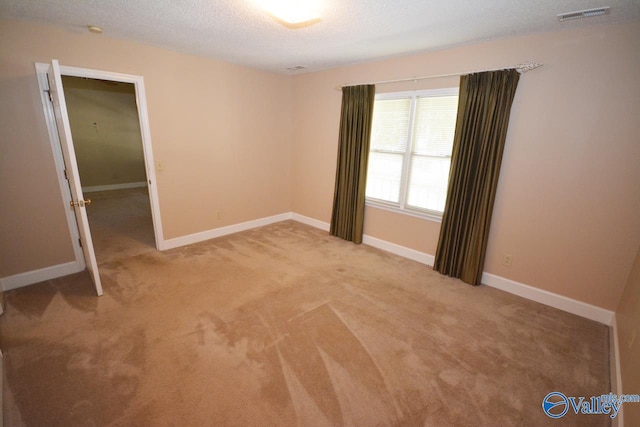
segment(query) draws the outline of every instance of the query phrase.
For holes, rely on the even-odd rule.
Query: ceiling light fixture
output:
[[[88,25],[87,27],[89,32],[91,32],[97,34],[101,34],[103,33],[103,29],[101,27],[93,25]]]
[[[608,14],[610,13],[610,9],[609,5],[604,7],[570,12],[559,14],[557,16],[561,23],[562,22],[569,20],[584,18],[599,16]]]
[[[320,15],[318,11],[318,0],[259,0],[260,6],[270,15],[286,27],[295,29],[309,26],[320,21]]]

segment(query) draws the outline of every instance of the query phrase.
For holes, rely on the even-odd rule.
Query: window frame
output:
[[[367,196],[365,200],[365,206],[373,207],[410,216],[431,220],[437,222],[441,222],[442,218],[443,212],[436,211],[409,205],[407,204],[409,181],[411,170],[411,159],[413,151],[414,137],[414,124],[415,120],[417,99],[422,97],[459,96],[459,87],[448,87],[444,88],[411,91],[380,93],[376,94],[375,101],[382,100],[387,100],[410,99],[409,121],[408,126],[409,129],[406,149],[403,155],[402,168],[400,178],[399,200],[397,203],[385,200],[373,198]],[[390,151],[369,149],[369,154],[374,153],[391,153]],[[451,158],[451,155],[445,157]]]

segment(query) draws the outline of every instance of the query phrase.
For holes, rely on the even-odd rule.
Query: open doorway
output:
[[[62,79],[73,142],[84,198],[93,201],[87,210],[93,244],[98,264],[105,263],[155,250],[155,241],[140,124],[136,100],[135,85],[131,83],[64,75]]]
[[[135,103],[137,107],[138,127],[141,136],[146,176],[148,202],[151,212],[155,248],[161,250],[165,249],[153,156],[144,82],[144,77],[119,73],[59,65],[58,61],[53,59],[50,64],[35,63],[35,67],[41,94],[42,105],[51,145],[63,205],[65,209],[71,241],[76,261],[64,265],[64,269],[56,270],[56,276],[77,273],[87,268],[99,297],[103,293],[86,209],[90,206],[89,198],[84,196],[78,166],[65,99],[62,76],[70,76],[98,80],[106,82],[119,82],[132,84],[135,91]]]

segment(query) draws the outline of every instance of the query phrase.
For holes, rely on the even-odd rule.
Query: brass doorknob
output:
[[[82,207],[90,205],[92,203],[91,199],[87,199],[85,200],[74,201],[72,200],[70,201],[70,205],[72,208],[75,207]]]

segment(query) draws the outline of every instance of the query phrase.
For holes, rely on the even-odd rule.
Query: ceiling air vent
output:
[[[561,22],[569,20],[585,18],[606,15],[610,13],[610,6],[605,6],[607,7],[603,7],[572,12],[564,13],[557,15],[558,18]]]
[[[285,68],[289,71],[299,71],[307,68],[306,66],[300,65],[295,65],[297,66],[292,66]]]

